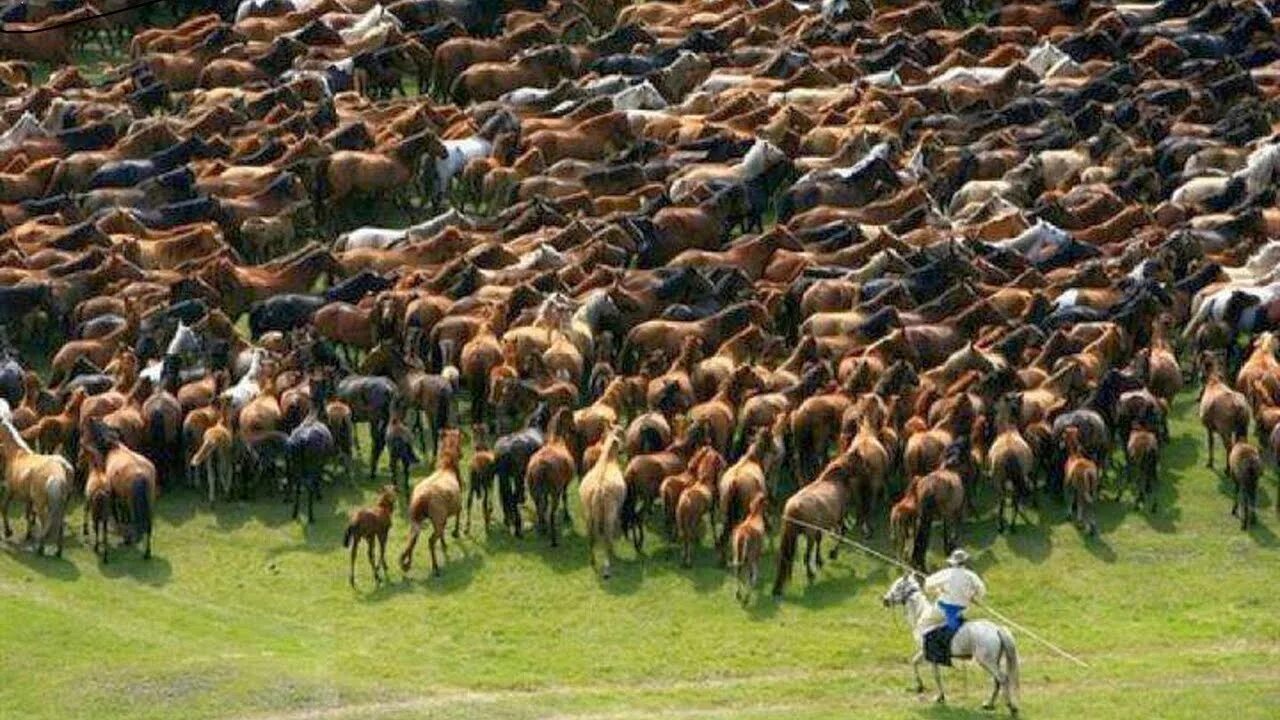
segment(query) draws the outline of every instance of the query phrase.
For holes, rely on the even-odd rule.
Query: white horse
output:
[[[223,391],[221,397],[229,399],[233,413],[237,413],[260,394],[261,388],[257,379],[261,369],[262,361],[266,354],[265,350],[261,348],[253,348],[249,368],[237,383]]]
[[[453,178],[473,159],[486,157],[491,153],[493,146],[492,142],[482,137],[476,135],[471,137],[455,140],[447,140],[443,142],[446,152],[445,157],[434,160],[434,184],[431,190],[432,199],[437,202],[442,201]]]
[[[992,709],[1002,689],[1006,703],[1011,713],[1016,716],[1018,712],[1017,701],[1020,668],[1017,648],[1012,634],[1003,626],[984,620],[969,620],[964,623],[951,639],[951,657],[958,659],[973,659],[993,677],[994,685],[992,693],[983,709]],[[924,657],[924,637],[927,632],[943,624],[944,619],[925,595],[916,579],[909,574],[898,579],[882,597],[884,606],[901,605],[916,642],[918,650],[912,660],[918,693],[923,693],[924,685],[918,668]],[[937,703],[945,702],[945,693],[938,664],[933,663],[933,673],[938,690]],[[1000,663],[1001,655],[1006,661],[1002,671]]]
[[[37,118],[29,111],[25,111],[13,125],[0,136],[0,150],[7,150],[14,149],[22,145],[26,140],[36,137],[50,137],[51,133],[43,127]]]
[[[638,84],[627,88],[613,94],[612,99],[615,110],[664,110],[668,107],[668,103],[658,90],[647,80],[646,80]]]

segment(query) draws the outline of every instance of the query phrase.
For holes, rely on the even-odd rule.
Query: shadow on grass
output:
[[[7,553],[17,562],[27,568],[38,573],[47,578],[62,581],[73,581],[78,579],[81,573],[76,565],[65,557],[69,545],[64,545],[64,557],[60,558],[53,556],[53,547],[47,546],[44,555],[36,555],[34,544],[29,545],[6,543],[5,548]]]
[[[167,584],[172,576],[172,568],[168,560],[156,554],[153,546],[153,556],[147,560],[142,557],[140,547],[122,547],[116,546],[110,551],[108,563],[98,563],[103,576],[110,578],[128,577],[148,585],[159,586]]]

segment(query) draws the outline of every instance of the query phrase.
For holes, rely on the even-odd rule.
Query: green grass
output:
[[[331,489],[310,528],[290,521],[287,507],[276,497],[209,507],[193,492],[180,489],[161,498],[154,559],[142,561],[134,550],[119,550],[104,567],[74,537],[64,559],[40,558],[9,543],[0,552],[0,707],[8,718],[376,717],[844,717],[975,717],[988,686],[977,667],[948,672],[951,707],[938,709],[908,693],[911,644],[899,612],[882,609],[878,600],[891,578],[885,568],[857,554],[844,554],[807,587],[802,572],[779,604],[763,596],[744,609],[734,601],[733,586],[705,547],[690,571],[679,567],[675,549],[654,538],[642,559],[622,545],[613,580],[599,581],[588,566],[580,529],[553,551],[537,536],[520,541],[479,527],[453,543],[443,578],[430,578],[424,545],[409,578],[375,589],[362,556],[357,566],[359,590],[349,589],[340,537],[346,509],[371,494],[367,485]],[[1184,400],[1165,456],[1160,511],[1151,517],[1108,502],[1100,509],[1101,538],[1083,540],[1058,503],[1046,503],[1037,523],[1011,536],[996,537],[989,510],[963,530],[996,607],[1083,657],[1093,668],[1079,669],[1017,632],[1024,662],[1023,701],[1026,717],[1273,718],[1280,701],[1280,625],[1275,612],[1277,522],[1269,504],[1257,529],[1241,534],[1228,512],[1230,501],[1218,476],[1202,468],[1202,437]],[[402,548],[404,527],[398,514],[389,554]],[[763,581],[773,580],[772,554]],[[1270,479],[1263,501],[1275,498]]]

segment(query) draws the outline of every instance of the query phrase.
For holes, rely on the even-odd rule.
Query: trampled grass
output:
[[[579,528],[554,551],[539,536],[516,540],[497,528],[487,536],[480,524],[454,543],[443,578],[431,578],[424,542],[408,580],[374,588],[362,553],[357,565],[359,590],[349,589],[340,537],[347,508],[370,497],[373,485],[330,489],[311,528],[295,523],[278,497],[209,506],[185,488],[161,497],[153,560],[122,549],[103,567],[78,540],[79,508],[71,516],[76,531],[64,559],[40,558],[10,543],[0,553],[0,716],[17,718],[394,717],[975,717],[989,687],[977,667],[946,673],[951,705],[940,709],[909,692],[911,642],[899,613],[879,606],[891,573],[857,552],[844,553],[808,587],[802,572],[779,604],[764,594],[744,609],[733,600],[733,585],[705,546],[691,571],[679,567],[677,551],[652,532],[644,558],[622,544],[614,578],[603,583],[591,572]],[[1022,695],[1026,717],[1272,718],[1280,708],[1280,632],[1275,591],[1279,573],[1273,479],[1267,480],[1260,526],[1242,534],[1228,513],[1230,500],[1218,475],[1203,468],[1203,437],[1185,398],[1165,452],[1159,511],[1153,517],[1107,501],[1100,510],[1101,538],[1082,539],[1057,501],[1043,502],[1038,521],[1010,536],[996,536],[989,506],[963,532],[997,608],[1081,656],[1092,668],[1076,668],[1017,631],[1024,665]],[[403,548],[404,524],[398,513],[389,556]],[[775,560],[770,552],[763,581],[772,581]]]

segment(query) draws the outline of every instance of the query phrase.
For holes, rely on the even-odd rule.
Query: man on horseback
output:
[[[924,591],[930,597],[936,596],[937,608],[945,615],[947,629],[953,634],[963,622],[962,615],[967,606],[973,602],[979,601],[985,596],[986,588],[984,583],[976,573],[966,567],[969,557],[968,553],[962,549],[955,549],[947,559],[948,567],[934,573],[925,580]]]

